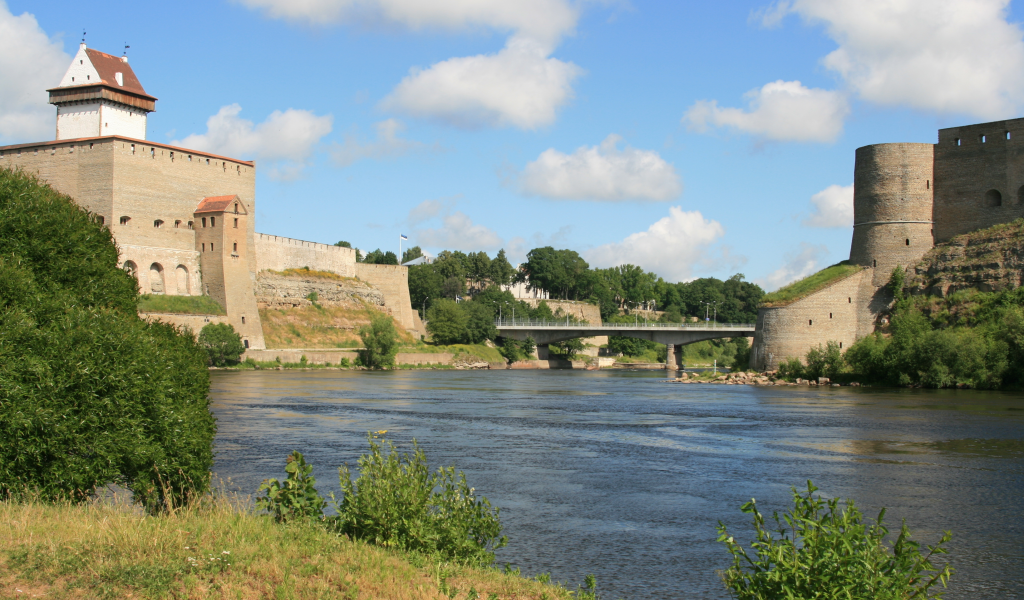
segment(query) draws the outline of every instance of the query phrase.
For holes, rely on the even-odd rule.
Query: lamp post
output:
[[[429,297],[425,297],[423,303],[423,317],[424,321],[426,319],[425,308],[426,301],[430,298]]]

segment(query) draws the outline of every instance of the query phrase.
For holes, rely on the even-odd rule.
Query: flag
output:
[[[409,239],[406,235],[402,234],[400,234],[400,239],[404,240],[408,240]]]

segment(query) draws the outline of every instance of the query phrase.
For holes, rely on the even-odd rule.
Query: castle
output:
[[[854,173],[854,225],[849,262],[862,269],[788,305],[760,308],[749,367],[758,370],[773,370],[789,357],[803,357],[811,348],[828,341],[837,341],[843,349],[873,332],[877,322],[893,301],[886,287],[894,267],[914,267],[935,244],[945,242],[958,235],[1024,217],[1024,118],[938,130],[938,143],[893,143],[864,146],[856,150]]]
[[[119,57],[92,50],[82,43],[60,85],[49,90],[49,102],[57,107],[55,141],[0,146],[0,166],[26,170],[67,195],[109,227],[120,250],[121,265],[136,277],[143,294],[208,295],[226,309],[226,321],[233,325],[247,348],[266,348],[253,284],[261,271],[307,267],[348,277],[358,277],[382,291],[386,308],[406,330],[420,329],[410,304],[406,267],[357,263],[355,250],[255,232],[255,163],[145,140],[147,115],[155,110],[157,99],[147,93],[124,56]],[[177,323],[194,325],[194,321],[181,316]]]

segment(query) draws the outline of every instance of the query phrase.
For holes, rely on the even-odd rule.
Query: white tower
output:
[[[127,56],[118,57],[90,49],[83,42],[71,65],[58,86],[49,90],[49,103],[57,106],[56,140],[118,135],[142,140],[146,139],[147,113],[155,111],[156,98],[147,94],[129,65]]]

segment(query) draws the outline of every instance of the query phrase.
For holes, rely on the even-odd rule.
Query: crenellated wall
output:
[[[353,249],[268,234],[256,233],[255,237],[256,255],[256,272],[268,270],[283,271],[287,269],[307,267],[312,270],[332,272],[345,277],[356,277],[356,255]]]

